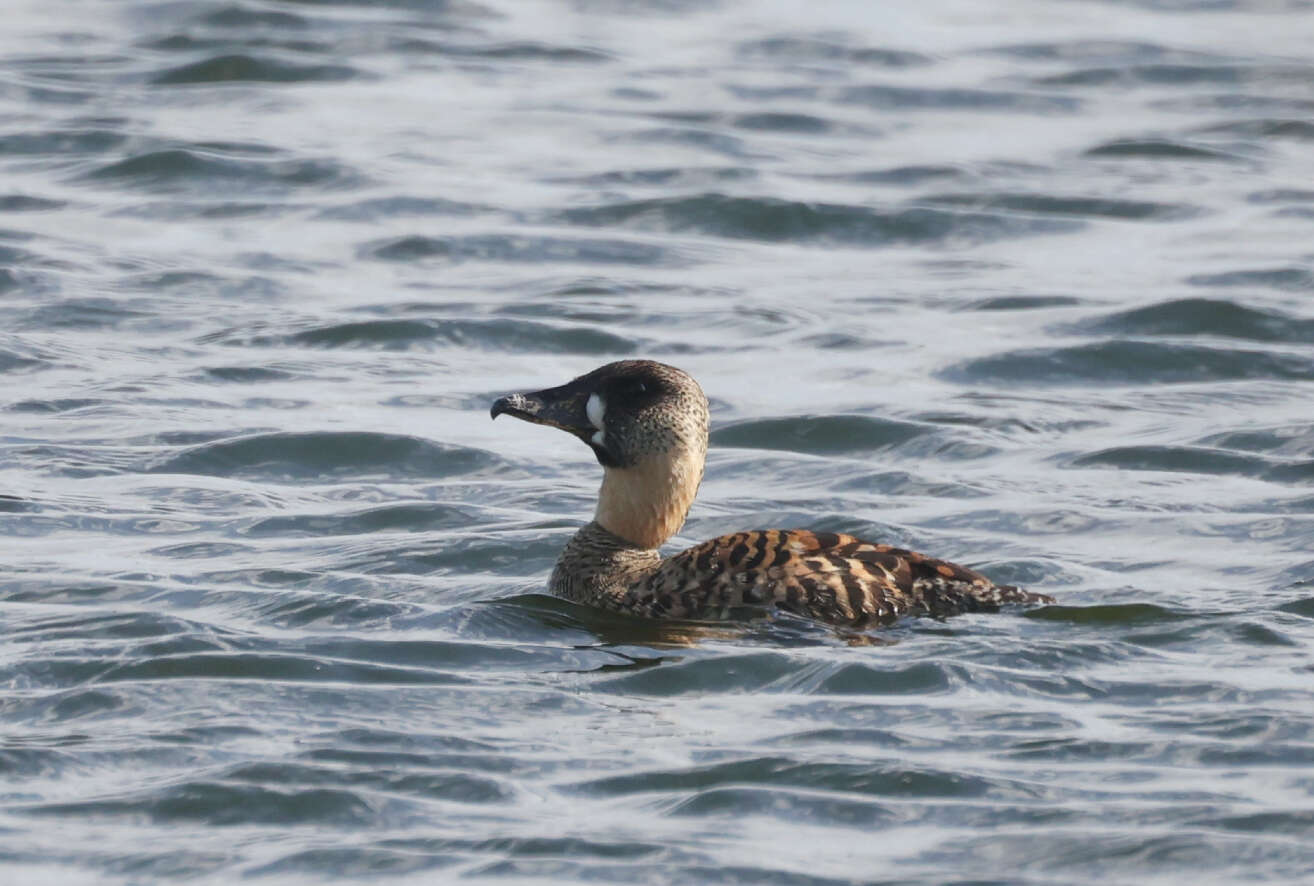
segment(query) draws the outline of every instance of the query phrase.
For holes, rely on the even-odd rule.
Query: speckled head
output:
[[[655,548],[678,530],[696,494],[706,455],[709,420],[708,401],[696,381],[681,370],[655,361],[631,360],[607,364],[558,387],[500,398],[491,407],[492,418],[505,413],[528,421],[564,429],[587,443],[606,470],[596,518],[606,529],[635,544]]]

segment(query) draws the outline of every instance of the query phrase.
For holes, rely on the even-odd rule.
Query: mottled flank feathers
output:
[[[1052,604],[1053,597],[993,583],[973,570],[891,546],[866,542],[848,535],[800,530],[756,530],[714,538],[664,560],[654,551],[630,545],[592,522],[570,541],[551,580],[555,593],[583,603],[655,618],[718,619],[757,610],[779,609],[828,623],[857,626],[890,624],[909,615],[943,617],[972,612],[995,612],[1004,604]]]

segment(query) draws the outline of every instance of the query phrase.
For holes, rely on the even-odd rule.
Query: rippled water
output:
[[[0,36],[0,727],[0,872],[6,882],[312,882],[367,879],[732,883],[1047,883],[1300,881],[1314,866],[1314,10],[1305,2],[812,3],[748,0],[66,2],[14,1]],[[541,595],[557,549],[591,510],[599,470],[584,446],[546,429],[487,420],[496,394],[558,383],[619,355],[650,355],[695,373],[714,402],[713,452],[701,497],[680,543],[757,525],[841,530],[946,556],[1058,597],[1061,604],[1021,614],[902,623],[861,647],[801,620],[718,627],[650,624],[602,615]]]

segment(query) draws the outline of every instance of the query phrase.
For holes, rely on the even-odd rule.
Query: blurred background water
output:
[[[1298,881],[1314,866],[1314,8],[1271,0],[875,4],[770,0],[195,0],[166,3],[9,0],[0,37],[0,870],[5,883],[443,881],[657,883],[1141,883]],[[713,448],[703,492],[680,543],[748,527],[821,527],[913,547],[1058,596],[1061,604],[1024,614],[905,623],[856,648],[822,628],[788,619],[723,630],[612,619],[540,595],[558,548],[591,511],[599,470],[585,447],[551,430],[487,421],[494,395],[552,384],[629,354],[671,361],[699,377],[714,404]]]

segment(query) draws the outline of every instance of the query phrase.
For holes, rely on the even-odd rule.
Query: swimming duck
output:
[[[995,584],[976,571],[909,551],[837,533],[800,530],[753,530],[715,538],[666,558],[658,550],[683,524],[701,483],[708,443],[709,411],[707,398],[694,378],[675,367],[643,359],[609,363],[558,387],[501,397],[491,407],[492,419],[503,414],[567,431],[589,445],[605,471],[594,518],[569,540],[549,581],[553,593],[577,602],[652,618],[717,619],[756,609],[779,609],[831,624],[857,626],[887,624],[907,615],[947,616],[967,612],[996,611],[1000,605],[1053,603],[1049,596]]]

